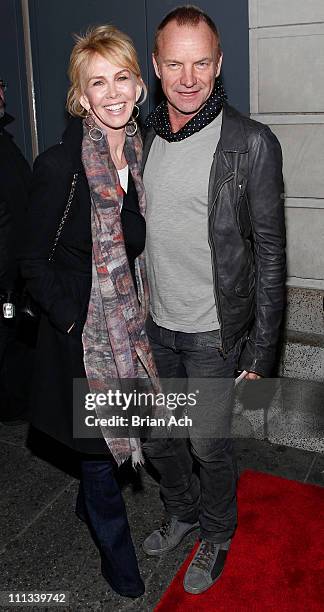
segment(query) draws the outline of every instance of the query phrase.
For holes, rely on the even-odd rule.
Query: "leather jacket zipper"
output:
[[[215,268],[216,254],[216,249],[215,244],[213,238],[211,243],[210,235],[211,233],[209,229],[208,241],[211,251],[211,259],[213,275],[213,288],[216,307],[217,312],[220,325],[220,332],[221,344],[220,349],[224,355],[225,353],[224,348],[223,325],[221,313],[219,293],[218,284],[218,280],[217,265]],[[231,173],[227,175],[219,186],[211,208],[207,216],[210,217],[211,212],[212,212],[218,198],[220,192],[224,185],[228,182],[233,178],[235,173],[231,171]]]

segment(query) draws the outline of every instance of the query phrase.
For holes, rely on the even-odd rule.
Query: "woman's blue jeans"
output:
[[[139,572],[136,555],[130,532],[125,506],[114,472],[113,462],[108,459],[100,460],[90,460],[81,460],[81,479],[77,501],[76,511],[80,518],[86,520],[94,540],[100,551],[101,559],[102,574],[116,592],[124,596],[135,597],[143,594],[145,589]]]

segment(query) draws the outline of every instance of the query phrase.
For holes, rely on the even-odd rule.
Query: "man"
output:
[[[144,154],[144,180],[147,196],[147,255],[152,314],[147,327],[161,379],[177,377],[181,369],[189,379],[209,377],[220,381],[215,413],[230,408],[228,385],[224,390],[221,381],[233,382],[236,370],[247,371],[246,379],[253,380],[270,375],[274,365],[284,301],[285,267],[285,240],[281,149],[277,140],[268,127],[243,116],[227,104],[219,81],[222,59],[218,31],[212,20],[197,7],[178,7],[166,16],[157,30],[153,59],[156,75],[160,80],[166,99],[148,118]],[[143,448],[160,475],[161,493],[169,519],[144,541],[144,550],[151,555],[163,554],[175,547],[185,535],[200,525],[201,543],[186,573],[183,588],[196,595],[209,588],[220,577],[236,526],[236,470],[231,441],[226,435],[215,436],[191,436],[191,455],[185,440],[147,440]],[[192,455],[198,460],[200,471],[200,493],[198,478],[192,470]]]
[[[1,307],[0,314],[0,403],[1,407],[0,420],[14,420],[24,415],[26,411],[26,395],[30,373],[31,355],[31,350],[18,340],[17,312],[13,318],[3,318],[3,303],[13,303],[21,290],[22,280],[20,275],[17,254],[22,242],[23,217],[28,204],[28,194],[31,182],[31,171],[29,165],[5,128],[14,118],[5,112],[5,95],[6,83],[0,78],[0,303]],[[9,310],[8,314],[14,314]]]

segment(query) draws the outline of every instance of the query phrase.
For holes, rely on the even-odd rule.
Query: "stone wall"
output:
[[[250,0],[249,6],[250,18],[250,106],[251,116],[269,125],[278,137],[283,148],[285,187],[285,201],[287,225],[288,286],[324,289],[324,251],[323,247],[324,225],[324,29],[324,0]]]
[[[280,358],[278,388],[273,388],[267,399],[260,400],[252,407],[243,395],[250,396],[242,387],[236,406],[236,420],[237,434],[268,438],[274,442],[315,450],[324,450],[324,322],[323,311],[324,289],[324,76],[324,1],[318,0],[249,0],[250,56],[250,109],[252,117],[269,125],[280,141],[283,151],[285,190],[285,206],[287,229],[287,260],[288,265],[287,298],[282,348]]]

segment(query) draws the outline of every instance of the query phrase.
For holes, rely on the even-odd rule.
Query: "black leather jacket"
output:
[[[248,335],[240,360],[240,368],[266,376],[270,375],[274,366],[285,297],[286,264],[285,259],[285,230],[281,147],[277,139],[268,127],[242,115],[225,103],[220,140],[216,148],[210,174],[208,202],[209,214],[209,242],[212,258],[215,298],[219,321],[224,356],[247,331]],[[144,166],[156,132],[151,128],[146,134],[143,156]]]

